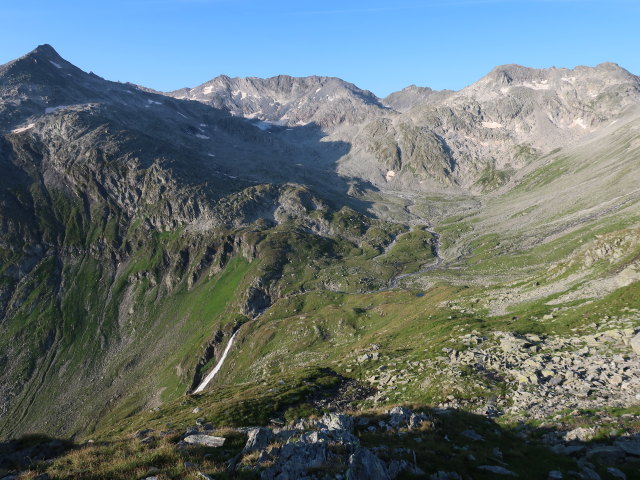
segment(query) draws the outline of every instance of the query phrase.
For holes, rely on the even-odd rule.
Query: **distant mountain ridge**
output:
[[[335,77],[322,77],[314,76],[298,78],[284,75],[263,79],[254,77],[244,78],[233,78],[223,75],[194,88],[187,88],[167,93],[174,98],[196,100],[215,107],[225,109],[234,115],[258,119],[283,125],[305,125],[312,122],[322,127],[331,127],[343,122],[355,123],[360,122],[384,108],[379,99],[372,93]]]
[[[612,63],[604,63],[594,67],[535,69],[514,65],[499,66],[475,83],[459,91],[434,91],[428,88],[412,86],[381,99],[337,78],[280,76],[267,79],[218,77],[197,87],[168,93],[172,97],[194,100],[226,110],[233,115],[262,121],[262,129],[274,125],[294,126],[315,125],[332,138],[352,144],[349,155],[340,160],[338,170],[346,175],[363,178],[382,188],[392,185],[410,188],[459,187],[475,191],[497,188],[533,157],[566,146],[627,114],[633,114],[640,103],[640,82],[637,76]],[[431,136],[431,142],[419,143]]]

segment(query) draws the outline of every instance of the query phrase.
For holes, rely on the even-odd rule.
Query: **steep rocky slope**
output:
[[[331,221],[336,212],[303,187],[274,180],[285,176],[293,151],[245,121],[197,103],[169,99],[81,72],[60,58],[51,47],[44,46],[2,68],[1,81],[4,135],[0,146],[3,174],[0,181],[2,282],[0,300],[3,374],[0,383],[3,432],[61,429],[72,432],[86,427],[114,403],[149,404],[188,389],[212,354],[214,344],[239,323],[260,313],[279,293],[271,284],[280,278],[284,258],[327,237],[319,251],[335,254],[347,244],[366,235],[366,228],[353,235]],[[383,228],[371,242],[388,242]],[[261,185],[247,177],[254,176],[274,184]],[[273,158],[279,158],[283,171],[274,170]],[[295,240],[278,238],[289,231]],[[248,165],[253,171],[240,177]]]

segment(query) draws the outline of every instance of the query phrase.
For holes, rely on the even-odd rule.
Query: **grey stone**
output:
[[[412,413],[409,409],[400,406],[396,406],[388,412],[390,416],[389,423],[393,428],[398,428],[404,424],[408,424]]]
[[[387,472],[390,478],[394,479],[402,473],[404,472],[408,474],[417,476],[426,474],[422,470],[406,460],[401,459],[399,460],[392,460],[387,466]]]
[[[327,430],[344,430],[349,431],[353,430],[353,419],[351,416],[344,414],[329,413],[322,416],[321,422]]]
[[[626,480],[627,478],[626,474],[617,468],[615,467],[608,467],[607,470],[608,473],[615,478],[621,480]]]
[[[413,413],[410,417],[408,423],[408,427],[413,430],[417,429],[418,428],[422,425],[422,423],[428,420],[428,418],[425,414],[421,413]]]
[[[616,464],[625,458],[625,454],[624,450],[617,446],[608,446],[604,445],[589,449],[586,454],[586,458],[592,460],[596,460],[600,463],[609,464]]]
[[[313,444],[316,443],[329,442],[329,437],[327,433],[320,431],[313,431],[311,432],[307,432],[301,435],[300,442]]]
[[[383,462],[367,448],[359,448],[355,453],[350,456],[349,461],[349,466],[347,472],[347,480],[392,480],[389,475]]]
[[[602,480],[600,475],[595,471],[592,469],[588,467],[583,467],[581,471],[580,472],[580,477],[584,480]]]
[[[518,477],[516,473],[509,470],[501,466],[485,465],[480,465],[482,466],[478,466],[478,469],[485,471],[486,471],[499,475]]]
[[[326,445],[323,443],[310,444],[298,443],[287,443],[280,449],[273,465],[261,472],[261,480],[268,480],[276,479],[280,480],[288,479],[292,480],[302,478],[304,473],[308,470],[318,468],[325,464],[327,457]]]
[[[248,437],[247,441],[243,450],[245,452],[250,452],[256,450],[262,450],[267,447],[271,441],[273,437],[273,432],[269,429],[260,427],[252,429],[247,432]]]
[[[484,437],[476,432],[472,429],[464,430],[461,434],[467,438],[474,441],[483,441]]]
[[[621,448],[627,454],[636,456],[640,456],[640,437],[636,437],[632,438],[621,438],[617,439],[614,443],[617,447]]]
[[[577,440],[583,442],[591,440],[595,434],[595,430],[592,428],[579,427],[565,433],[564,438],[566,442]]]
[[[184,441],[189,444],[206,446],[209,447],[219,447],[224,445],[225,439],[224,437],[220,437],[207,435],[198,434],[194,434],[188,436],[184,438]]]

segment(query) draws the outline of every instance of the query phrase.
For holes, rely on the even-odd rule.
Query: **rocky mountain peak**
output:
[[[33,50],[25,55],[0,67],[0,76],[4,77],[12,73],[21,75],[28,74],[35,74],[39,72],[48,72],[52,74],[58,74],[64,68],[72,68],[78,70],[73,65],[60,56],[56,50],[50,45],[44,44],[37,47]]]
[[[331,127],[344,123],[352,123],[362,121],[368,116],[386,108],[372,92],[360,89],[355,85],[338,78],[318,76],[298,77],[283,75],[268,78],[248,77],[241,78],[221,75],[197,87],[180,89],[166,94],[175,98],[196,100],[211,106],[228,111],[234,115],[284,125],[304,125],[312,123],[325,127]]]
[[[25,56],[40,58],[44,58],[52,60],[63,60],[63,59],[54,48],[49,44],[43,44],[38,46],[33,50]]]
[[[525,88],[531,91],[549,91],[554,95],[572,86],[578,86],[595,89],[621,85],[632,85],[637,86],[639,82],[637,77],[615,63],[606,62],[593,67],[579,66],[572,69],[554,67],[543,69],[531,68],[513,64],[498,66],[477,82],[465,88],[460,92],[477,94],[506,93],[505,89],[518,87]]]

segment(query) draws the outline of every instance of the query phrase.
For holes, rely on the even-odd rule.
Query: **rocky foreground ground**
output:
[[[577,333],[570,336],[544,336],[533,334],[520,335],[497,331],[485,336],[478,334],[466,334],[456,338],[459,348],[443,348],[442,355],[432,359],[402,363],[389,360],[374,350],[356,357],[347,366],[378,364],[365,379],[377,390],[369,399],[376,403],[401,398],[403,392],[417,384],[424,386],[435,382],[464,391],[480,391],[489,385],[502,385],[502,395],[460,401],[455,395],[441,407],[473,409],[477,413],[496,417],[507,414],[517,417],[541,419],[565,409],[596,409],[608,407],[626,407],[640,403],[640,333],[632,319],[606,319],[599,325],[588,325],[583,329],[592,333]]]
[[[149,454],[149,460],[137,469],[135,479],[156,480],[171,478],[259,478],[264,480],[323,479],[349,479],[354,480],[412,478],[447,480],[504,478],[577,479],[640,479],[640,334],[632,318],[612,318],[564,336],[519,335],[512,333],[470,334],[454,337],[456,348],[446,346],[439,357],[405,364],[387,359],[374,344],[368,352],[354,352],[353,358],[344,360],[349,368],[360,368],[365,380],[360,388],[373,408],[345,410],[345,403],[329,402],[319,407],[318,415],[289,421],[274,417],[268,425],[234,428],[211,424],[203,408],[192,409],[193,425],[185,430],[173,426],[169,418],[165,430],[142,429],[125,440],[138,454]],[[110,477],[91,474],[91,465],[75,465],[68,457],[87,455],[101,455],[115,443],[88,442],[80,446],[45,438],[10,442],[0,445],[0,480]],[[472,391],[481,391],[486,381],[502,387],[503,394],[479,401],[476,397],[464,400],[453,398],[437,406],[383,406],[407,388],[427,382],[442,382],[442,378]],[[169,451],[175,465],[170,469],[160,453]]]
[[[636,412],[575,410],[550,422],[534,425],[530,423],[499,424],[490,418],[450,409],[413,409],[397,406],[391,409],[352,413],[327,413],[320,417],[303,418],[289,424],[274,418],[268,426],[236,428],[217,428],[206,421],[206,413],[199,408],[194,409],[195,424],[184,431],[169,429],[164,431],[140,430],[128,439],[126,448],[116,443],[89,442],[77,447],[55,440],[30,446],[3,444],[0,471],[2,480],[74,478],[110,478],[96,473],[101,468],[100,459],[108,458],[112,450],[126,449],[130,464],[142,451],[149,457],[148,463],[137,469],[131,478],[158,480],[170,478],[259,478],[263,480],[323,479],[386,480],[401,478],[428,478],[432,480],[515,478],[548,479],[640,479],[640,423]],[[166,465],[167,451],[181,462],[178,467]],[[595,425],[608,429],[604,434]]]

